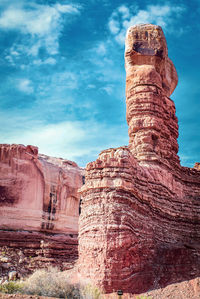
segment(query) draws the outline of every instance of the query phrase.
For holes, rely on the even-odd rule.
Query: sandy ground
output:
[[[150,291],[143,294],[138,295],[124,294],[121,299],[200,299],[200,278],[195,278],[195,279],[188,281],[186,281],[169,285],[167,287],[155,290]],[[109,294],[111,295],[106,295],[106,299],[117,299],[117,296],[113,294]]]

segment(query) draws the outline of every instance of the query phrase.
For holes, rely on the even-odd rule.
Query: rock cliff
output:
[[[38,154],[38,148],[33,146],[13,145],[2,144],[0,147],[0,248],[4,253],[9,255],[11,261],[10,265],[11,269],[17,265],[20,258],[20,252],[23,253],[24,258],[31,256],[32,269],[33,267],[33,258],[36,258],[36,265],[44,265],[52,262],[58,265],[64,263],[69,264],[77,258],[77,244],[79,205],[80,197],[77,190],[82,186],[83,174],[83,170],[77,166],[74,162],[58,158],[54,158]],[[6,269],[7,266],[0,260],[0,268]]]
[[[129,127],[129,146],[102,151],[97,160],[88,164],[86,168],[86,178],[85,185],[81,188],[82,206],[79,222],[79,276],[81,280],[93,283],[101,287],[108,293],[121,289],[125,292],[139,293],[176,282],[194,278],[200,275],[200,178],[199,163],[193,168],[180,167],[178,154],[178,125],[174,103],[169,97],[177,85],[177,75],[174,65],[168,57],[166,41],[162,30],[159,26],[151,25],[139,25],[130,28],[127,33],[125,52],[125,64],[127,76],[126,87],[127,120]]]

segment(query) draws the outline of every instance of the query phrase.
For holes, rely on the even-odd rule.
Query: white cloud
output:
[[[54,65],[57,63],[56,59],[52,57],[50,57],[48,58],[43,60],[39,59],[33,60],[33,64],[36,65],[41,65],[45,64]]]
[[[96,85],[92,84],[88,84],[87,88],[90,89],[92,89],[96,88]]]
[[[183,6],[171,6],[167,3],[162,5],[149,5],[144,9],[140,10],[136,9],[133,13],[128,7],[124,5],[117,8],[112,14],[110,18],[108,23],[108,27],[111,33],[114,37],[117,42],[122,45],[124,44],[125,37],[128,27],[132,26],[136,24],[147,23],[151,23],[162,26],[166,31],[173,31],[173,26],[177,18],[182,14],[185,9]]]
[[[129,18],[130,14],[129,9],[124,5],[123,5],[119,7],[118,10],[122,15],[122,18],[125,19]]]
[[[7,56],[11,56],[16,55],[13,53],[18,53],[18,55],[22,55],[37,56],[40,48],[43,47],[49,55],[54,55],[58,54],[59,48],[59,37],[65,21],[66,23],[66,14],[78,14],[80,11],[79,7],[73,4],[66,5],[57,3],[53,5],[42,5],[36,4],[31,1],[29,2],[23,1],[21,6],[13,3],[8,6],[2,13],[0,17],[0,29],[8,31],[9,30],[20,32],[22,34],[21,43],[15,43],[11,48],[9,53],[7,53]]]
[[[113,91],[113,86],[111,85],[107,85],[103,87],[100,89],[104,91],[109,95],[111,95]]]
[[[104,56],[107,52],[106,46],[105,43],[102,42],[93,50],[97,52],[96,53],[102,56]]]
[[[75,89],[77,86],[77,79],[75,73],[70,72],[66,71],[61,73],[56,73],[53,75],[51,79],[54,84],[59,87],[59,88],[63,86],[68,88],[71,89]]]
[[[56,30],[56,27],[61,25],[62,21],[61,20],[61,15],[67,13],[74,14],[79,12],[78,8],[71,5],[66,5],[56,4],[52,6],[46,5],[35,5],[29,6],[27,9],[23,7],[19,8],[12,6],[8,7],[2,14],[0,18],[0,27],[7,30],[19,30],[23,33],[28,34],[41,36],[45,36],[47,34],[52,33],[52,30]]]
[[[91,120],[87,121],[69,121],[53,124],[38,124],[28,119],[23,118],[23,127],[20,125],[19,118],[15,117],[9,122],[9,126],[13,126],[12,130],[7,129],[9,133],[5,130],[1,135],[0,143],[12,143],[29,145],[28,144],[34,145],[39,147],[39,152],[45,154],[56,157],[61,157],[79,162],[83,160],[82,157],[87,156],[88,162],[96,159],[99,153],[103,149],[113,147],[117,147],[128,142],[128,135],[124,131],[121,127],[110,127],[105,124],[101,124]],[[0,119],[0,124],[6,120]],[[15,125],[17,120],[17,126]],[[84,167],[84,164],[80,165]]]
[[[62,156],[66,157],[70,159],[74,159],[78,155],[80,155],[81,149],[77,147],[78,152],[76,152],[76,146],[77,142],[80,142],[85,139],[86,133],[83,126],[78,122],[61,122],[63,123],[36,126],[32,123],[33,127],[26,129],[21,128],[17,128],[17,130],[13,130],[11,136],[1,136],[2,141],[0,142],[23,144],[27,145],[28,144],[35,145],[39,147],[40,152],[46,154],[54,156]]]
[[[58,104],[64,107],[68,104],[72,105],[73,99],[72,92],[78,88],[79,84],[79,75],[74,72],[72,72],[65,70],[61,72],[53,70],[53,72],[49,72],[44,76],[38,73],[37,81],[35,81],[35,93],[36,101],[39,106],[43,104],[45,107],[48,100],[48,107],[54,104]],[[34,63],[38,65],[46,63],[39,60]],[[59,107],[53,107],[56,109]]]
[[[119,32],[120,28],[120,24],[118,20],[113,20],[115,19],[111,18],[108,25],[109,25],[109,28],[112,34],[117,34]]]
[[[71,5],[67,4],[69,5],[63,4],[65,5],[57,3],[55,6],[55,8],[59,11],[63,13],[79,13],[79,9],[78,8],[80,7]]]
[[[32,82],[28,79],[21,79],[17,81],[17,88],[21,91],[25,93],[29,94],[33,93],[34,89],[33,90]]]

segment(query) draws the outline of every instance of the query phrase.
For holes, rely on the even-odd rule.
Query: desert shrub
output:
[[[61,272],[56,268],[50,268],[47,270],[43,269],[35,271],[29,278],[24,281],[24,285],[23,290],[24,293],[34,295],[45,296],[61,298],[72,298],[76,299],[80,298],[80,288],[76,285],[72,285],[68,283],[67,282]]]
[[[96,287],[89,284],[85,286],[82,286],[81,291],[81,298],[84,299],[100,299],[102,298],[102,294],[99,288]]]
[[[77,285],[73,285],[67,282],[65,277],[65,273],[60,272],[57,268],[52,268],[47,269],[41,269],[36,271],[30,276],[26,280],[19,282],[15,281],[11,281],[7,283],[0,285],[0,292],[9,294],[20,293],[33,295],[53,297],[59,298],[74,299],[102,299],[100,290],[96,287],[91,285],[81,286]]]
[[[21,293],[23,289],[23,283],[18,282],[14,281],[10,281],[10,282],[5,283],[1,285],[0,286],[0,292],[8,294]]]

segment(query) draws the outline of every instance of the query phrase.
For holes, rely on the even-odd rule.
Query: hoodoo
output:
[[[125,54],[126,78],[126,92],[127,114],[127,120],[129,127],[129,138],[130,136],[129,147],[131,152],[138,161],[153,161],[165,164],[169,166],[172,164],[179,163],[179,159],[177,155],[178,149],[178,145],[177,141],[178,135],[178,122],[175,113],[175,107],[174,103],[169,97],[176,87],[178,80],[176,71],[174,65],[168,57],[166,41],[162,30],[159,26],[146,25],[129,28],[127,33]]]
[[[86,168],[86,179],[85,184],[81,189],[82,207],[79,222],[79,274],[82,280],[88,281],[101,287],[108,293],[118,290],[137,293],[156,288],[175,282],[191,279],[200,275],[200,173],[198,165],[194,168],[181,167],[178,155],[178,123],[176,115],[174,102],[169,98],[178,83],[177,75],[174,65],[168,57],[166,41],[161,27],[149,24],[130,27],[127,33],[125,52],[125,63],[127,76],[126,85],[127,120],[129,127],[129,146],[105,150],[101,152],[97,160],[88,164]]]

